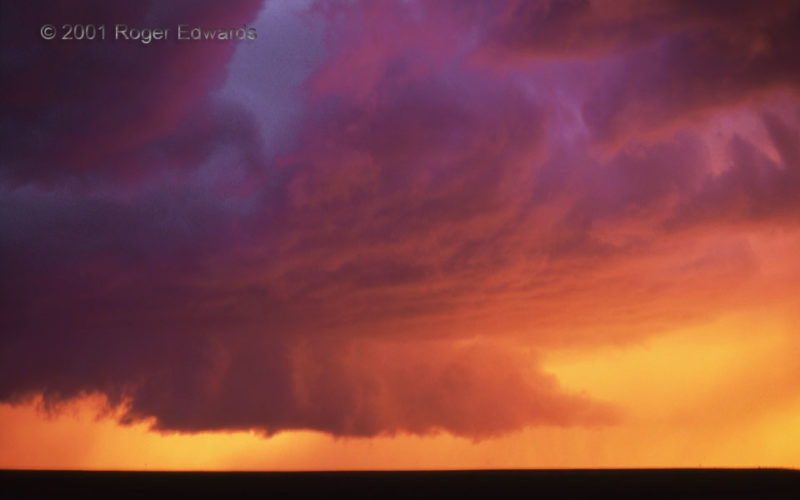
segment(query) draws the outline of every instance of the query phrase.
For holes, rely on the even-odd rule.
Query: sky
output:
[[[800,34],[800,2],[640,0],[155,1],[3,2],[0,23],[0,468],[238,470],[763,466],[800,467]],[[177,26],[255,29],[255,40],[176,40]],[[170,38],[148,42],[114,39],[118,23],[140,28],[171,28]],[[63,40],[63,24],[105,25],[106,40]],[[44,40],[39,28],[54,24],[57,39]]]

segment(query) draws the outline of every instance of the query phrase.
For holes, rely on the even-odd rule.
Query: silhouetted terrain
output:
[[[79,498],[141,498],[178,495],[188,498],[288,498],[312,495],[316,497],[343,496],[354,498],[447,498],[469,495],[491,498],[510,495],[531,498],[590,498],[600,494],[625,497],[716,498],[744,497],[757,498],[800,498],[800,471],[779,469],[627,469],[623,470],[521,470],[382,472],[96,472],[70,471],[0,471],[0,494],[5,498],[49,497],[54,498],[75,494]]]

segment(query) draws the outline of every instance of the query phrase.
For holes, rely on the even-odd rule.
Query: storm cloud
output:
[[[445,431],[478,439],[534,425],[608,425],[624,417],[616,407],[566,390],[539,366],[540,354],[549,348],[634,342],[687,318],[705,318],[743,296],[758,265],[744,233],[766,226],[796,227],[800,170],[797,46],[797,4],[776,2],[773,10],[746,3],[737,11],[724,2],[239,2],[158,3],[86,2],[66,13],[55,1],[2,6],[2,166],[0,170],[0,400],[17,402],[41,393],[47,403],[99,392],[127,409],[123,422],[152,418],[156,429],[186,431],[253,429],[267,433],[306,428],[346,436]],[[131,44],[118,41],[67,44],[38,38],[41,23],[91,22],[98,24],[256,26],[257,41]]]

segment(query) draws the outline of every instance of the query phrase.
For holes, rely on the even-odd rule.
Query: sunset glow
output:
[[[800,467],[800,2],[622,0],[312,1],[275,0],[143,2],[80,0],[68,12],[57,2],[41,0],[2,5],[2,126],[0,190],[0,468],[166,470],[283,470],[634,467]],[[258,34],[242,40],[47,40],[42,24],[88,23],[158,29],[183,24]]]

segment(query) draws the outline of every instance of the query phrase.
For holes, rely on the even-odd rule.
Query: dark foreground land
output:
[[[800,471],[779,469],[627,469],[623,470],[509,470],[398,472],[141,472],[26,471],[0,470],[0,497],[5,498],[126,498],[149,498],[166,496],[181,498],[282,498],[314,497],[373,498],[447,498],[473,496],[484,498],[522,497],[529,498],[592,498],[599,496],[650,498],[787,498],[800,499]]]

